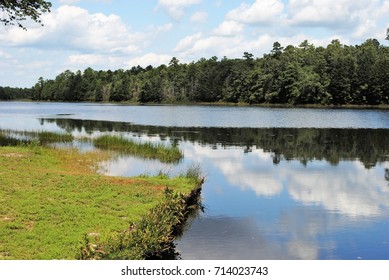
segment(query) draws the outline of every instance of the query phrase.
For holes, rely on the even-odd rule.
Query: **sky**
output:
[[[41,76],[45,79],[52,79],[65,70],[78,71],[90,67],[96,70],[106,70],[127,69],[139,65],[143,67],[167,64],[174,57],[184,64],[204,58],[242,57],[244,52],[251,52],[256,58],[271,51],[274,42],[279,42],[282,46],[297,45],[306,40],[317,46],[326,46],[334,39],[339,39],[343,44],[354,45],[363,43],[366,39],[375,38],[382,44],[388,46],[389,41],[385,41],[386,30],[389,26],[389,0],[339,0],[333,1],[319,0],[121,0],[53,0],[51,12],[41,16],[44,27],[34,22],[26,22],[27,32],[15,26],[0,26],[0,86],[23,87],[32,87]]]

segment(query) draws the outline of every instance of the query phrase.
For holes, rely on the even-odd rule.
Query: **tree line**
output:
[[[0,100],[12,100],[19,99],[17,100],[24,99],[32,99],[33,93],[33,92],[32,88],[21,88],[5,87],[1,87],[0,85]]]
[[[341,105],[347,104],[370,105],[389,104],[389,47],[383,46],[375,39],[369,39],[360,45],[344,45],[338,40],[334,40],[326,47],[316,47],[306,40],[297,46],[288,45],[284,47],[276,41],[271,51],[259,58],[255,58],[253,54],[245,52],[242,58],[231,59],[224,57],[220,59],[214,56],[208,59],[202,58],[195,62],[182,63],[174,56],[168,65],[142,67],[138,66],[127,70],[105,71],[98,71],[88,68],[83,71],[72,72],[68,70],[60,74],[54,79],[46,79],[40,78],[32,89],[31,98],[35,100],[64,101],[91,101],[118,102],[125,101],[145,103],[221,102],[257,104],[265,103],[274,104],[308,104]]]

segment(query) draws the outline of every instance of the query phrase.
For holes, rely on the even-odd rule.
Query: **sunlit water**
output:
[[[183,259],[389,259],[389,135],[389,111],[377,110],[274,109],[246,107],[176,106],[129,106],[92,104],[0,102],[0,129],[68,131],[76,135],[98,135],[104,133],[122,134],[138,141],[164,142],[168,145],[175,144],[184,152],[184,158],[179,164],[164,164],[155,160],[147,160],[126,156],[119,156],[101,166],[101,172],[111,175],[130,176],[142,174],[156,174],[161,171],[173,176],[185,171],[189,166],[199,165],[208,179],[203,186],[202,199],[205,210],[192,219],[183,235],[177,242],[177,249]],[[93,148],[84,143],[74,143],[84,151]]]

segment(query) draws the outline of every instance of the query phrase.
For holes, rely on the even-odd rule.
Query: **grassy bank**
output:
[[[158,205],[166,200],[166,189],[171,190],[175,196],[182,196],[177,193],[188,194],[198,185],[193,179],[183,176],[175,178],[168,178],[163,176],[146,178],[129,178],[109,177],[97,174],[93,169],[97,163],[109,158],[109,153],[99,151],[81,154],[75,150],[52,149],[34,145],[13,147],[0,147],[0,259],[75,259],[80,253],[81,242],[85,236],[96,237],[103,241],[112,237],[114,232],[120,232],[129,228],[130,224],[138,226],[147,214]]]

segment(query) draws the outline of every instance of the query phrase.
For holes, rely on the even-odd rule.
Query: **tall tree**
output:
[[[17,25],[21,28],[26,30],[26,28],[21,22],[29,18],[38,23],[42,25],[41,18],[41,14],[49,12],[52,4],[50,2],[42,0],[0,0],[0,8],[2,12],[0,15],[0,21],[5,25]]]

